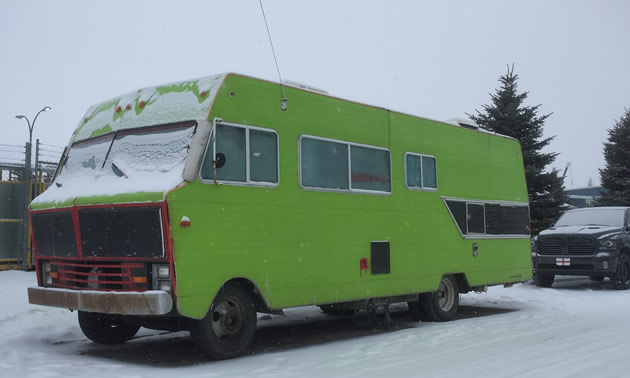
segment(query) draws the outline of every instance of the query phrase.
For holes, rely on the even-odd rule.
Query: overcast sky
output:
[[[598,185],[599,170],[604,164],[602,153],[608,130],[630,105],[630,0],[566,1],[331,1],[264,0],[264,6],[283,79],[297,81],[327,90],[332,95],[439,120],[461,118],[490,102],[489,94],[497,88],[499,76],[514,62],[520,91],[529,91],[528,105],[541,104],[541,114],[554,113],[545,124],[545,136],[556,136],[548,151],[561,153],[553,165],[562,171],[568,162],[572,163],[565,182],[568,188],[586,186],[589,177]],[[22,144],[29,138],[26,122],[14,117],[22,113],[32,119],[43,106],[51,106],[53,111],[39,115],[33,136],[48,144],[64,146],[89,106],[135,89],[224,72],[237,72],[275,81],[279,81],[258,0],[220,1],[72,1],[0,0],[0,144]]]

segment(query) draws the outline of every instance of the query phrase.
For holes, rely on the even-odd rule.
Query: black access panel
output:
[[[390,245],[389,241],[371,241],[371,274],[390,274]]]

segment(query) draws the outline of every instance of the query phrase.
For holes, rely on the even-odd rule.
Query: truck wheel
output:
[[[551,274],[547,274],[535,273],[534,276],[534,282],[536,286],[548,288],[552,287],[552,285],[554,281],[555,275]]]
[[[441,280],[437,291],[432,293],[424,293],[420,295],[420,302],[424,313],[430,321],[448,321],[453,319],[457,311],[459,303],[459,291],[456,279],[451,275],[446,275]]]
[[[190,321],[190,333],[195,345],[205,354],[215,359],[225,359],[239,356],[245,352],[253,340],[255,334],[257,318],[254,303],[246,291],[236,286],[227,286],[222,289],[213,302],[209,312],[203,319]]]
[[[140,325],[133,325],[125,323],[121,315],[115,315],[78,311],[78,319],[80,327],[85,336],[96,343],[103,344],[118,344],[123,343],[131,339],[139,331]]]
[[[622,254],[619,259],[616,272],[613,278],[615,289],[622,290],[626,290],[630,288],[630,257],[626,254]]]

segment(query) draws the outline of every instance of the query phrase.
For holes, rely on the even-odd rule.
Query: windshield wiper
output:
[[[119,177],[123,177],[128,178],[128,177],[113,161],[111,164],[112,171]]]

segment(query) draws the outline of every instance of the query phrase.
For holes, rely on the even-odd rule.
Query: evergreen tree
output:
[[[604,169],[600,169],[600,178],[603,186],[608,189],[596,203],[597,206],[630,206],[630,109],[625,109],[624,115],[618,120],[613,128],[608,130],[609,137],[608,142],[604,143],[604,156],[606,161],[606,165]]]
[[[476,110],[477,115],[467,115],[484,129],[518,139],[522,149],[530,207],[531,231],[533,235],[550,226],[561,214],[568,199],[567,195],[563,187],[563,180],[555,169],[550,172],[545,172],[545,168],[555,160],[557,153],[543,153],[542,149],[549,144],[554,137],[543,139],[543,127],[546,120],[551,114],[539,116],[538,111],[540,105],[526,107],[523,103],[528,96],[529,92],[518,93],[517,88],[518,75],[514,74],[514,67],[508,67],[507,73],[499,78],[501,85],[491,97],[492,105],[482,105],[483,112]]]

